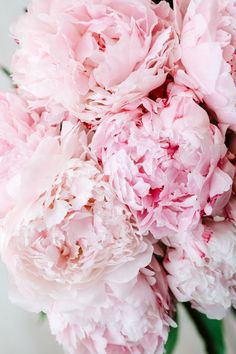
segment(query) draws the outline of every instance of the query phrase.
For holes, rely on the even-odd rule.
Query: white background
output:
[[[51,335],[48,328],[47,321],[40,322],[37,315],[29,314],[10,303],[7,296],[7,276],[3,265],[0,264],[0,354],[63,354],[62,350],[57,344],[55,340]],[[9,31],[10,24],[22,13],[28,2],[27,0],[0,0],[1,9],[0,16],[0,63],[8,67],[10,63],[10,59],[15,47],[14,41],[10,38]],[[180,319],[181,325],[179,342],[174,354],[205,354],[201,340],[198,337],[184,310],[180,309]],[[227,354],[236,354],[236,322],[229,316],[225,322],[225,330],[227,334]],[[0,74],[0,89],[10,89],[10,85],[9,81],[4,75]]]

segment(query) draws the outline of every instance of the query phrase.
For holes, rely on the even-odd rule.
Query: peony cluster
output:
[[[9,272],[11,300],[29,311],[46,313],[53,333],[68,354],[163,354],[170,327],[175,327],[175,308],[177,302],[190,302],[192,307],[214,319],[222,319],[231,306],[236,306],[236,55],[236,0],[176,0],[173,10],[167,1],[135,0],[32,0],[29,9],[11,29],[18,46],[12,62],[12,76],[16,87],[15,93],[0,93],[0,254]]]

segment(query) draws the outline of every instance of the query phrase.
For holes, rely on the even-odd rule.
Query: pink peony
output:
[[[156,279],[154,277],[153,271],[149,269],[145,269],[139,275],[135,283],[126,296],[121,297],[109,288],[107,290],[107,299],[105,305],[101,307],[94,306],[74,312],[64,313],[53,311],[48,316],[52,333],[56,335],[57,340],[61,343],[69,354],[136,354],[163,354],[164,347],[167,337],[169,325],[172,322],[169,317],[169,309],[168,300],[169,296],[167,291],[166,280],[163,275],[158,264],[154,264],[157,272]]]
[[[21,156],[25,154],[25,143],[27,140],[27,135],[31,132],[31,128],[33,121],[26,111],[26,107],[23,101],[17,96],[13,94],[1,94],[0,95],[0,191],[1,195],[0,206],[0,217],[2,218],[11,207],[11,201],[7,192],[7,186],[10,178],[19,164],[19,160],[21,160]]]
[[[230,308],[232,304],[236,307],[236,227],[229,221],[214,222],[208,220],[204,226],[204,229],[202,234],[201,243],[193,241],[191,245],[186,243],[183,248],[170,249],[164,266],[169,273],[168,279],[169,285],[173,293],[180,302],[191,301],[193,307],[206,314],[209,318],[221,319],[226,315],[226,311]]]
[[[236,44],[236,0],[176,0],[175,14],[178,22],[180,31],[181,61],[188,75],[192,78],[195,83],[195,88],[197,88],[202,92],[204,100],[210,109],[214,111],[220,123],[223,123],[235,130],[236,128],[236,56],[235,52]],[[176,78],[177,81],[181,80],[186,83],[183,72],[179,71]]]
[[[224,138],[218,128],[210,123],[207,113],[192,99],[188,92],[182,91],[170,98],[168,102],[164,100],[157,103],[146,99],[141,101],[136,107],[132,106],[130,111],[124,111],[106,118],[97,129],[92,142],[92,149],[101,160],[106,175],[120,200],[127,205],[137,217],[142,232],[151,231],[156,238],[168,237],[178,233],[182,233],[197,226],[202,215],[210,215],[227,203],[231,193],[232,177],[234,173],[233,167],[225,157],[227,149],[224,144]]]
[[[45,126],[38,124],[40,120],[40,115],[36,112],[29,112],[26,103],[18,95],[7,93],[6,94],[0,93],[0,192],[1,196],[0,205],[0,219],[2,219],[11,208],[13,205],[13,201],[11,197],[12,182],[19,169],[23,168],[24,164],[29,158],[39,142],[42,135],[47,134],[47,135],[54,134],[55,128],[50,128],[45,131]]]
[[[22,17],[13,29],[14,35],[20,46],[14,57],[12,68],[15,81],[32,107],[47,107],[66,110],[79,115],[81,120],[91,122],[103,115],[104,110],[115,110],[137,97],[142,97],[165,81],[166,76],[173,66],[177,56],[178,41],[173,28],[173,13],[166,1],[156,5],[149,0],[47,0],[33,0],[29,12]]]
[[[63,123],[61,137],[47,137],[43,139],[24,168],[18,176],[13,195],[16,205],[6,218],[4,225],[1,249],[3,259],[10,273],[13,285],[11,299],[32,311],[48,310],[55,304],[64,310],[77,308],[79,304],[94,302],[98,304],[104,300],[105,285],[111,282],[128,284],[136,278],[140,268],[148,266],[152,255],[152,247],[148,240],[143,241],[127,208],[118,201],[111,189],[109,183],[104,180],[103,175],[94,162],[86,159],[86,134],[81,126],[72,128],[70,122]]]

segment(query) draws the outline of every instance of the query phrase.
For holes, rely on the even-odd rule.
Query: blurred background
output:
[[[0,350],[0,354],[63,354],[62,350],[56,342],[55,338],[51,335],[48,327],[47,320],[41,321],[38,315],[30,314],[11,304],[8,299],[7,288],[7,275],[4,267],[0,262],[0,341],[1,345]],[[15,44],[10,35],[9,27],[21,13],[22,14],[29,1],[25,0],[0,0],[1,9],[0,16],[0,64],[9,68],[12,54],[15,49]],[[178,345],[174,354],[205,354],[203,344],[184,310],[180,306],[179,310],[181,327],[180,328]],[[236,321],[230,314],[224,322],[224,327],[226,335],[227,354],[236,354]],[[1,71],[0,76],[0,90],[11,90],[11,84],[9,79]]]

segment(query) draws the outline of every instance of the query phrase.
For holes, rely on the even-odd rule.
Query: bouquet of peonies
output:
[[[209,330],[211,319],[222,319],[231,307],[236,305],[236,181],[235,175],[236,155],[236,0],[175,0],[173,10],[167,1],[135,0],[33,0],[28,10],[11,29],[18,46],[12,64],[12,77],[16,88],[14,93],[0,93],[0,199],[1,256],[10,274],[10,299],[30,311],[46,313],[53,333],[69,354],[160,354],[172,351],[176,335],[176,303],[183,302],[196,323]],[[207,345],[209,353],[224,353],[214,348],[214,338]],[[220,321],[213,324],[220,330]],[[170,331],[170,339],[165,346]]]

